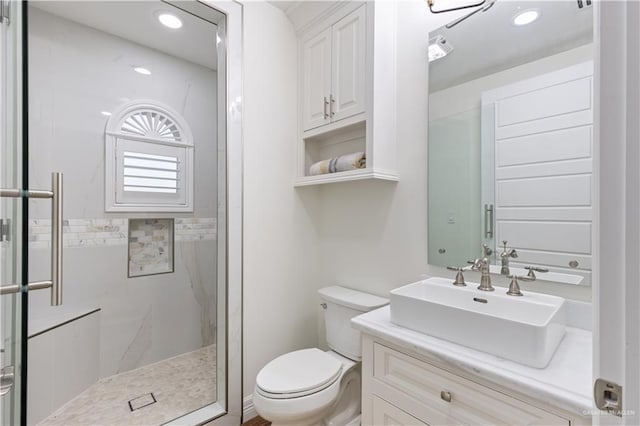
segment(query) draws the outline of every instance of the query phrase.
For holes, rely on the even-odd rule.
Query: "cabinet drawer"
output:
[[[373,392],[394,405],[405,408],[407,412],[424,422],[430,424],[451,424],[484,425],[488,424],[521,425],[569,425],[570,421],[499,392],[458,376],[382,345],[374,343],[374,363]]]
[[[373,424],[377,426],[397,426],[401,425],[405,426],[422,425],[426,425],[424,423],[400,409],[390,404],[384,400],[376,396],[373,396],[372,403]]]

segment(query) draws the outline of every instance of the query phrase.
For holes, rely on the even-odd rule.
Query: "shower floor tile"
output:
[[[159,425],[216,401],[216,348],[214,344],[201,349],[120,374],[102,379],[75,398],[60,408],[39,424],[44,426],[65,425]],[[156,402],[132,411],[128,402],[152,393]]]

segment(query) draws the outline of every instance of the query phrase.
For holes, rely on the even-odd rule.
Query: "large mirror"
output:
[[[489,1],[484,6],[430,33],[429,50],[428,219],[428,263],[441,266],[466,266],[468,260],[487,256],[492,263],[491,272],[507,274],[535,275],[536,279],[590,286],[593,248],[593,8],[590,1]]]

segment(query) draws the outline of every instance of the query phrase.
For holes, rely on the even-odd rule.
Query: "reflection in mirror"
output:
[[[428,208],[428,262],[440,266],[466,266],[468,260],[486,256],[491,260],[491,273],[526,275],[537,279],[590,286],[592,254],[592,150],[593,98],[592,94],[593,58],[593,7],[584,4],[580,8],[575,1],[498,1],[464,19],[456,19],[430,33],[429,61]]]

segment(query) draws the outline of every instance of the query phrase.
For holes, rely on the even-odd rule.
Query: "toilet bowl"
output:
[[[360,364],[331,351],[324,352],[316,348],[312,348],[293,352],[282,355],[263,368],[257,377],[253,400],[256,410],[262,417],[271,421],[273,426],[284,425],[305,425],[326,424],[345,425],[357,420],[360,413]]]
[[[254,407],[260,416],[272,422],[272,426],[297,425],[355,426],[360,424],[361,400],[361,345],[359,332],[350,326],[351,318],[387,304],[389,300],[342,287],[334,286],[318,290],[321,296],[327,335],[327,341],[331,350],[325,352],[316,348],[304,349],[283,354],[270,362],[257,374],[253,397]]]

